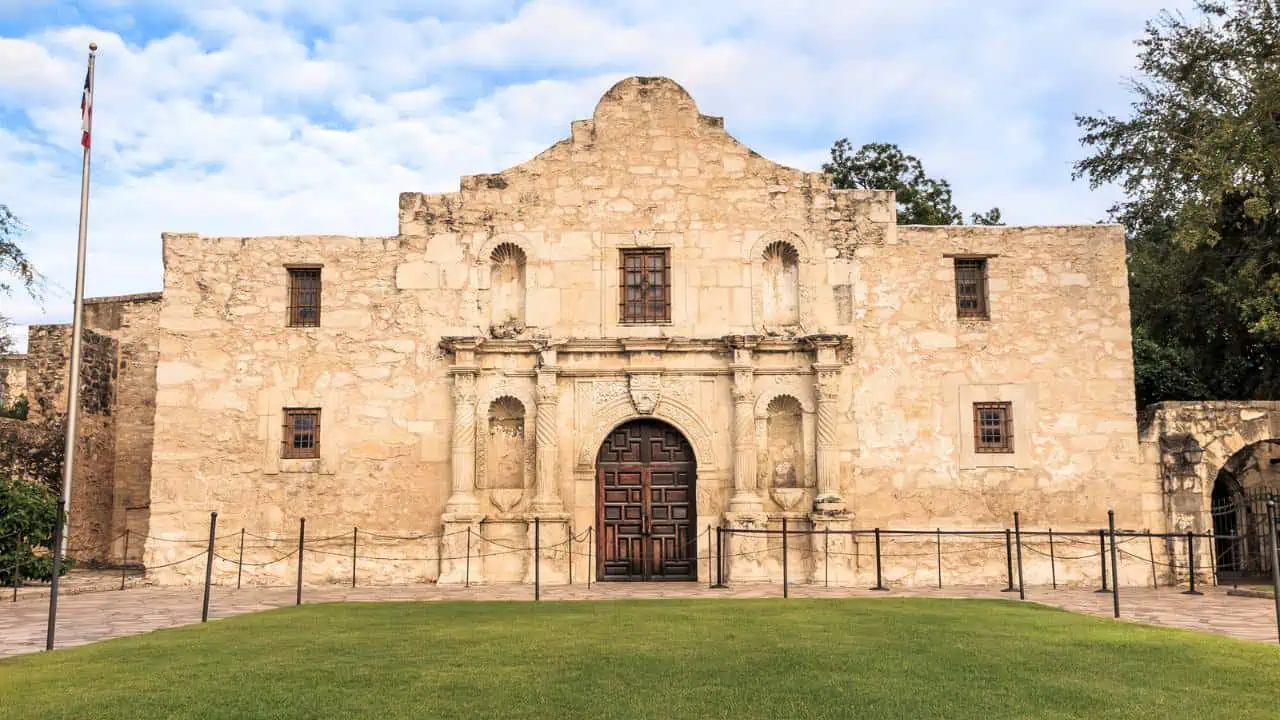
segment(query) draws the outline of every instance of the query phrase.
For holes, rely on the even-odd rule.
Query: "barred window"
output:
[[[284,413],[283,442],[282,457],[288,459],[319,458],[320,412],[319,408],[285,408]]]
[[[670,321],[670,289],[669,250],[664,248],[656,249],[646,248],[642,249],[622,249],[620,259],[620,322],[630,324],[661,323]]]
[[[1011,402],[985,402],[974,404],[974,450],[978,453],[1013,453],[1013,436]]]
[[[312,266],[310,267],[288,267],[289,279],[289,300],[288,311],[289,327],[318,327],[320,323],[321,295],[321,268]]]
[[[957,316],[962,319],[976,319],[985,320],[989,319],[987,283],[987,258],[954,258]]]

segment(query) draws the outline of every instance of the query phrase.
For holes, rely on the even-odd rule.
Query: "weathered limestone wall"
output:
[[[224,534],[243,528],[284,542],[251,549],[245,560],[262,564],[289,552],[303,516],[311,537],[338,536],[307,558],[308,581],[348,581],[350,528],[395,534],[450,532],[446,539],[388,544],[377,555],[405,559],[361,566],[369,581],[461,580],[464,535],[521,547],[528,545],[534,516],[555,541],[596,523],[595,455],[607,432],[631,418],[664,419],[684,434],[698,459],[694,530],[726,521],[742,527],[776,527],[784,516],[793,527],[1004,527],[1019,509],[1027,526],[1098,528],[1114,506],[1124,528],[1159,527],[1159,488],[1138,469],[1123,243],[1118,228],[898,228],[891,191],[834,191],[825,176],[778,166],[738,143],[676,84],[663,78],[630,78],[604,94],[591,119],[573,122],[569,137],[523,165],[495,174],[464,177],[458,193],[400,195],[400,235],[391,238],[307,237],[204,238],[194,234],[165,234],[165,285],[160,315],[151,529],[147,565],[165,565],[197,552],[214,509]],[[619,323],[619,256],[626,247],[670,250],[671,322],[635,326]],[[957,323],[950,253],[990,253],[991,321]],[[1016,452],[1011,456],[974,456],[970,404],[981,399],[1014,402]],[[323,308],[318,328],[286,327],[288,264],[322,265]],[[284,407],[321,408],[320,459],[280,459]],[[503,553],[480,539],[493,555],[471,569],[473,582],[528,579],[527,553]],[[955,582],[1000,582],[1006,573],[1002,548],[988,559],[950,560]],[[780,578],[777,553],[748,545],[733,579]],[[249,582],[289,582],[295,566],[286,560],[245,572]],[[155,572],[158,582],[198,582],[203,566],[192,561]],[[842,562],[836,581],[865,582],[865,546]],[[935,582],[922,561],[892,577],[895,582]],[[793,557],[813,580],[819,551],[812,546]],[[563,553],[543,567],[557,583],[564,568]],[[219,563],[217,576],[230,579],[235,565]]]
[[[18,398],[26,396],[26,364],[27,356],[23,354],[14,354],[12,355],[0,355],[0,408],[9,408]]]
[[[81,379],[75,469],[73,477],[69,527],[68,552],[82,560],[102,560],[109,557],[113,538],[112,513],[115,421],[112,414],[115,397],[117,341],[85,327],[82,338]],[[66,414],[67,387],[70,370],[71,327],[67,325],[32,325],[28,331],[28,387],[30,406],[28,421],[33,424],[54,423],[59,430]]]
[[[157,330],[160,306],[160,293],[85,299],[85,325],[116,340],[118,348],[116,360],[116,379],[113,406],[114,429],[113,486],[111,509],[112,537],[118,537],[127,529],[133,537],[129,543],[128,562],[141,562],[143,555],[142,537],[149,533],[150,478],[153,442],[156,386],[155,379],[159,340]],[[124,542],[117,540],[112,552],[116,560],[124,551]]]

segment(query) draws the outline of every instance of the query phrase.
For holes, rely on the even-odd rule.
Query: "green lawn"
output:
[[[395,603],[304,606],[0,661],[0,717],[33,718],[684,718],[1212,718],[1274,718],[1280,715],[1280,650],[1272,646],[1078,616],[1035,605],[998,601],[862,600],[723,600],[542,603]]]

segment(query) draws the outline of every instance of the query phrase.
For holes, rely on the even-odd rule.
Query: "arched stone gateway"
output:
[[[692,447],[680,431],[665,422],[649,418],[628,421],[613,429],[599,448],[596,465],[597,493],[598,559],[594,570],[600,580],[696,580],[696,461]]]

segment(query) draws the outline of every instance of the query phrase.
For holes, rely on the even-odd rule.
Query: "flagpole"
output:
[[[66,524],[62,537],[61,552],[65,554],[69,536],[71,503],[79,406],[80,374],[82,351],[83,305],[90,168],[90,142],[83,144],[83,154],[76,275],[72,331],[70,377],[68,384],[66,436],[65,440],[62,485],[62,499]],[[89,43],[88,80],[91,113],[94,87],[94,78],[96,43]],[[90,113],[89,122],[93,119]]]

